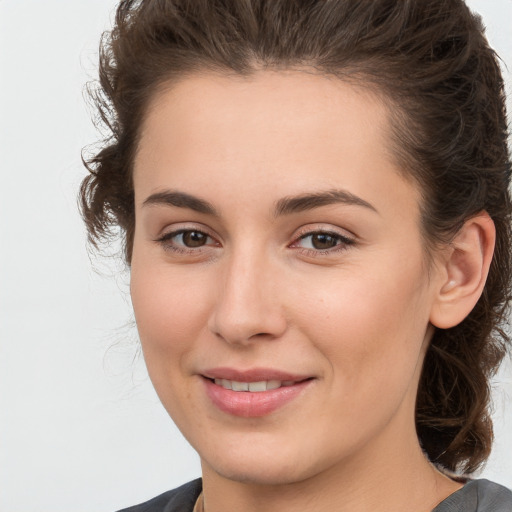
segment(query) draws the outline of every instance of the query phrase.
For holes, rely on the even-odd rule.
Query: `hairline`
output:
[[[342,70],[332,71],[315,66],[313,62],[300,64],[276,62],[270,64],[254,59],[245,73],[210,61],[205,61],[202,66],[184,69],[158,79],[148,92],[146,101],[143,105],[139,124],[136,130],[131,161],[130,175],[133,189],[133,180],[136,159],[140,142],[144,133],[144,126],[149,115],[158,104],[158,98],[188,79],[196,77],[214,77],[245,81],[253,79],[261,72],[289,73],[304,73],[348,84],[356,91],[368,95],[383,105],[387,113],[386,152],[396,168],[400,177],[409,183],[418,193],[419,227],[423,249],[425,269],[430,277],[435,261],[435,253],[440,245],[426,230],[426,192],[424,186],[415,174],[413,168],[421,164],[406,150],[402,150],[399,139],[401,133],[408,131],[409,115],[403,105],[396,101],[389,92],[356,65],[348,65]]]

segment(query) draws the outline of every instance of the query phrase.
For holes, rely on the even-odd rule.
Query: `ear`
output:
[[[495,226],[488,213],[484,211],[469,219],[463,226],[443,253],[437,268],[438,272],[437,284],[435,290],[436,294],[431,312],[430,321],[434,326],[445,329],[455,326],[464,320],[474,307],[481,295],[486,281],[493,254],[495,241]]]

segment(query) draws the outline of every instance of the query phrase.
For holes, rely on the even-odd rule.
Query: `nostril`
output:
[[[286,330],[287,325],[286,320],[279,307],[272,306],[258,307],[263,305],[260,304],[253,307],[244,306],[234,300],[220,300],[216,305],[208,322],[208,328],[217,338],[234,345],[244,345],[251,342],[269,341],[279,338]]]

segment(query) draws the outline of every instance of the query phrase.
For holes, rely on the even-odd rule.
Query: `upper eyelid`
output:
[[[218,236],[214,235],[211,230],[204,226],[199,224],[194,224],[192,225],[184,225],[179,227],[175,227],[167,226],[160,231],[156,238],[157,241],[163,238],[168,238],[183,233],[183,232],[194,231],[200,232],[214,239],[218,239]]]
[[[300,239],[319,233],[329,234],[347,240],[354,242],[357,240],[357,236],[349,230],[335,226],[329,225],[323,225],[319,224],[307,224],[295,230],[288,245],[289,246],[295,243]],[[153,240],[158,241],[171,238],[185,232],[192,231],[197,231],[202,233],[216,241],[222,243],[221,238],[209,228],[199,223],[192,223],[188,224],[185,222],[180,227],[179,222],[177,227],[169,226],[161,230],[159,235]]]
[[[330,227],[319,225],[309,225],[303,226],[297,230],[293,236],[294,241],[304,237],[318,233],[330,234],[355,241],[357,238],[357,236],[349,230],[334,226]]]

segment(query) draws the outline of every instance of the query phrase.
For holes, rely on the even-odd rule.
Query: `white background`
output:
[[[85,233],[76,209],[76,191],[85,172],[80,163],[80,148],[98,139],[83,98],[84,83],[94,77],[99,36],[111,24],[114,0],[0,0],[0,512],[105,512],[137,503],[199,475],[198,459],[171,422],[153,392],[137,349],[137,338],[132,321],[127,285],[129,276],[115,260],[89,259],[85,247]],[[509,371],[496,382],[495,390],[497,443],[484,475],[512,488],[512,385]],[[512,70],[512,0],[471,0],[470,5],[483,15],[491,43]],[[510,92],[511,74],[505,70]]]

